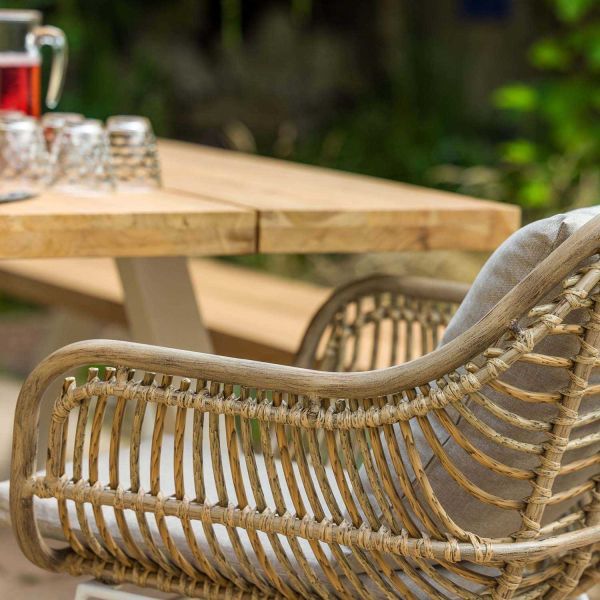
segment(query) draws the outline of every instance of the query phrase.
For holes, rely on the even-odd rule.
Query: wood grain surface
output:
[[[226,255],[250,253],[255,252],[256,217],[254,211],[187,194],[158,190],[134,194],[117,193],[104,195],[76,196],[50,191],[30,200],[0,205],[0,258],[83,257]]]
[[[31,200],[0,205],[0,258],[69,257],[138,257],[232,255],[260,252],[269,253],[352,252],[445,249],[488,251],[494,249],[520,225],[520,212],[517,207],[379,179],[180,142],[161,141],[160,153],[166,189],[146,192],[84,195],[69,195],[55,191],[46,191]]]
[[[302,252],[349,252],[454,249],[487,251],[494,249],[520,225],[520,210],[515,206],[471,198],[457,194],[333,170],[179,142],[162,141],[160,147],[165,185],[169,188],[203,195],[218,200],[258,211],[258,250],[267,253]]]

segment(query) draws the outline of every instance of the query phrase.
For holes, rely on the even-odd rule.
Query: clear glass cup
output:
[[[86,119],[80,122],[67,124],[62,128],[53,145],[51,155],[51,183],[53,187],[63,192],[81,195],[90,195],[101,194],[112,191],[114,187],[114,180],[111,167],[108,137],[101,121],[93,119]]]
[[[85,116],[79,113],[57,112],[50,112],[43,115],[41,121],[42,127],[48,148],[51,149],[61,130],[67,125],[78,123],[80,123],[85,120]]]
[[[13,121],[22,119],[26,115],[23,112],[15,110],[0,110],[0,121]]]
[[[113,171],[118,188],[130,191],[142,191],[161,187],[161,180],[160,167],[155,136],[149,119],[139,116],[120,115],[111,117],[107,121],[107,130],[110,141],[111,161]]]
[[[22,192],[33,193],[38,192],[48,182],[49,166],[49,158],[42,132],[37,119],[26,116],[4,120],[0,119],[0,193]]]

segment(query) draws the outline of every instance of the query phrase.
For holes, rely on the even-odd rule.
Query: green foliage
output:
[[[318,131],[300,141],[295,148],[292,158],[299,161],[318,164],[323,166],[424,185],[432,185],[428,175],[432,165],[449,162],[464,162],[471,164],[491,159],[493,150],[490,144],[480,138],[474,125],[459,119],[460,106],[449,101],[447,96],[439,95],[439,103],[433,102],[428,106],[414,102],[401,89],[381,90],[373,97],[363,99],[358,106],[337,118],[324,130]]]
[[[221,0],[222,30],[222,38],[224,47],[231,49],[238,48],[242,42],[242,11],[241,0]]]
[[[26,302],[21,301],[1,293],[0,296],[0,314],[4,314],[9,313],[13,315],[27,313],[37,310],[35,306]]]
[[[498,126],[487,127],[463,112],[461,93],[444,89],[431,89],[427,98],[415,94],[428,74],[402,71],[398,78],[332,122],[327,128],[300,142],[292,155],[294,159],[411,182],[446,187],[462,192],[520,204],[524,208],[526,219],[561,210],[597,203],[600,197],[600,0],[545,0],[553,21],[531,46],[525,58],[536,71],[529,79],[504,85],[491,94]],[[495,135],[501,138],[493,151]]]
[[[536,89],[529,85],[516,83],[516,84],[507,85],[497,90],[493,95],[493,99],[494,103],[498,108],[520,112],[529,112],[534,110],[538,105],[538,94]]]
[[[532,65],[540,69],[548,69],[565,70],[571,65],[573,56],[569,49],[562,45],[560,41],[554,38],[546,38],[539,41],[532,46],[529,56]],[[507,88],[501,88],[497,93],[500,97],[503,91]],[[525,89],[532,91],[526,85]]]
[[[597,0],[553,0],[552,2],[558,18],[566,22],[574,23],[579,21],[597,5]]]
[[[517,165],[527,165],[533,163],[537,156],[537,148],[535,144],[528,140],[524,139],[516,139],[502,145],[502,157],[505,162]]]
[[[553,0],[552,5],[560,24],[558,33],[551,37],[545,37],[533,44],[529,54],[530,63],[539,70],[540,76],[532,83],[518,83],[505,86],[495,92],[492,99],[497,107],[508,111],[514,129],[519,132],[520,137],[501,145],[499,170],[507,185],[507,191],[532,213],[553,211],[600,202],[600,0]]]

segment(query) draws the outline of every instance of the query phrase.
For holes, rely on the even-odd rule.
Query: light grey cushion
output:
[[[449,324],[442,341],[442,345],[452,340],[477,322],[517,284],[569,237],[592,218],[600,214],[600,205],[575,210],[533,222],[521,228],[506,240],[492,255],[481,270],[464,300]],[[552,297],[557,293],[553,291],[547,296]]]
[[[532,223],[515,233],[495,252],[480,272],[467,296],[449,325],[442,342],[446,344],[476,323],[508,292],[564,241],[591,218],[600,214],[600,206],[595,206],[566,213]],[[427,470],[427,474],[447,512],[463,527],[484,536],[506,536],[521,526],[518,511],[499,509],[476,501],[455,482],[437,460],[431,460]],[[467,478],[489,492],[505,498],[522,499],[532,493],[529,483],[491,474],[477,463],[450,438],[438,422],[431,419],[450,459],[464,474]],[[558,392],[568,384],[568,376],[564,370],[519,362],[501,377],[503,381],[528,390],[543,392]],[[536,468],[539,460],[534,456],[514,452],[481,435],[451,408],[447,411],[474,445],[493,458],[508,465],[525,469]],[[557,413],[553,405],[526,403],[484,387],[482,393],[504,408],[528,418],[547,420]],[[541,443],[547,439],[546,435],[522,430],[498,420],[472,401],[468,401],[469,408],[480,418],[505,435],[524,442]],[[578,352],[578,344],[574,336],[561,336],[547,337],[535,350],[544,354],[569,358]],[[587,478],[590,474],[589,470],[583,473],[557,478],[554,491],[564,490]],[[566,463],[598,452],[598,446],[592,446],[566,454]],[[547,507],[544,520],[549,521],[567,510],[568,503]],[[581,403],[581,413],[587,412],[597,405],[598,397],[588,397]],[[584,436],[596,430],[597,426],[593,424],[574,431],[573,437]],[[549,302],[557,296],[561,289],[558,285],[539,304]],[[572,322],[582,321],[581,311],[575,311],[568,319]],[[591,378],[595,384],[599,380],[596,369]]]

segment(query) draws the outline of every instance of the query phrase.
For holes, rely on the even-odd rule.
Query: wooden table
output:
[[[491,251],[520,225],[520,210],[513,206],[367,177],[178,142],[161,141],[160,148],[165,190],[145,193],[86,196],[68,196],[49,191],[30,201],[0,205],[0,258],[73,257],[115,257],[124,286],[126,306],[134,338],[149,343],[210,351],[210,342],[200,316],[187,269],[186,257],[261,253],[352,252],[448,249]]]

